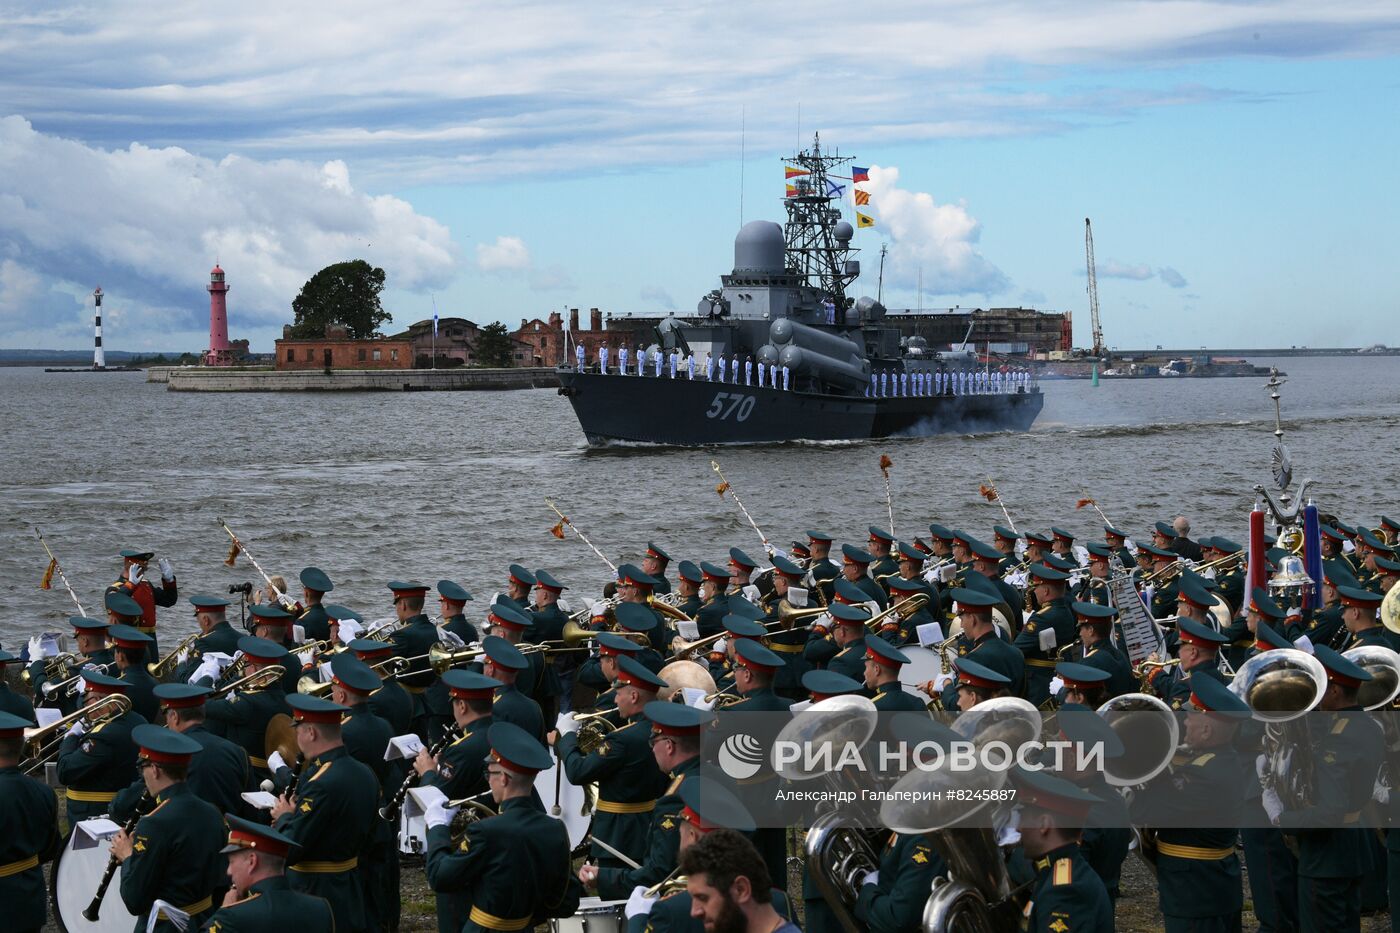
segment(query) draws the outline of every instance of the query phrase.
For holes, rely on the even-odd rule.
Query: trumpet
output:
[[[691,622],[696,621],[676,606],[678,598],[675,594],[665,594],[661,596],[648,596],[647,603],[650,608],[662,614],[678,621]]]
[[[253,692],[265,689],[278,683],[285,674],[285,669],[280,665],[273,664],[265,667],[221,687],[208,696],[208,700],[221,699],[236,691]]]
[[[192,649],[203,633],[195,632],[185,637],[169,652],[156,661],[147,664],[147,670],[154,678],[159,679],[170,674],[187,653]]]
[[[604,630],[594,630],[585,628],[571,617],[570,621],[566,622],[562,632],[562,638],[557,642],[541,643],[545,645],[552,646],[562,643],[564,649],[570,649],[583,647],[596,638]],[[642,648],[650,647],[650,638],[647,633],[639,632],[612,632],[634,641]],[[540,650],[561,650],[558,646]]]
[[[86,672],[93,672],[109,674],[116,668],[115,662],[101,665],[88,665],[80,669],[79,672],[63,680],[53,683],[45,683],[42,687],[41,692],[45,697],[62,696],[70,697],[79,694],[79,684]]]
[[[66,716],[45,727],[25,730],[24,739],[25,753],[23,757],[27,763],[21,767],[22,773],[31,776],[41,770],[47,762],[56,757],[63,740],[74,725],[81,721],[90,730],[108,721],[118,718],[132,708],[131,700],[123,695],[108,695],[91,705]]]
[[[60,676],[68,669],[79,665],[83,656],[73,653],[61,653],[49,658],[44,659],[43,675],[47,680]],[[20,674],[22,682],[29,683],[32,678],[31,671],[27,668]]]

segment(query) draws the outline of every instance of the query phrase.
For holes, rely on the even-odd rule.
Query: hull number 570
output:
[[[753,410],[756,400],[754,396],[738,393],[717,392],[706,412],[707,418],[725,420],[732,417],[739,422],[747,420]]]

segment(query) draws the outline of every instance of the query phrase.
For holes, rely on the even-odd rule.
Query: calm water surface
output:
[[[729,499],[716,496],[715,458],[763,530],[782,545],[812,526],[859,541],[870,523],[888,525],[879,457],[891,456],[895,528],[902,537],[924,532],[930,520],[989,536],[1002,511],[977,495],[979,483],[993,476],[1019,527],[1045,528],[1054,523],[1099,540],[1097,516],[1074,505],[1087,492],[1116,523],[1141,536],[1152,521],[1183,511],[1193,519],[1193,536],[1221,533],[1244,541],[1254,482],[1268,482],[1274,408],[1260,378],[1047,382],[1045,410],[1032,432],[706,450],[588,450],[568,404],[552,390],[493,393],[323,394],[183,394],[144,382],[144,374],[65,375],[0,368],[0,493],[0,643],[13,648],[22,636],[59,628],[73,606],[58,582],[47,592],[37,588],[46,560],[30,526],[41,525],[90,614],[119,570],[118,548],[141,546],[173,560],[184,592],[224,592],[230,583],[259,579],[246,561],[231,569],[222,564],[229,543],[215,517],[228,519],[266,570],[292,576],[307,563],[321,566],[338,585],[333,599],[377,618],[390,613],[385,580],[453,578],[483,598],[500,588],[509,562],[547,569],[592,596],[609,572],[581,542],[551,537],[550,497],[614,560],[632,559],[650,538],[682,558],[720,560],[732,544],[759,556],[758,538]],[[1315,495],[1323,508],[1374,526],[1377,515],[1400,513],[1391,450],[1400,425],[1400,358],[1268,359],[1290,374],[1283,392],[1285,426],[1297,476],[1318,479]],[[182,632],[191,624],[184,603],[161,614]]]

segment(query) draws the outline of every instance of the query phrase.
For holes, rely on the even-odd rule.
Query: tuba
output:
[[[1342,653],[1343,657],[1353,662],[1372,675],[1372,680],[1362,683],[1358,696],[1358,702],[1367,711],[1387,708],[1400,694],[1400,654],[1381,645],[1355,647]],[[1392,718],[1388,716],[1381,719]]]
[[[864,877],[879,867],[878,849],[870,831],[861,829],[850,810],[833,810],[817,818],[805,835],[804,850],[813,881],[846,933],[863,933],[864,927],[855,917],[853,911]],[[840,747],[850,742],[862,747],[874,733],[878,715],[872,701],[862,695],[843,695],[821,701],[798,713],[779,733],[776,742],[794,742],[803,748],[830,744]],[[782,765],[777,771],[780,777],[797,783],[820,777],[833,784],[835,790],[850,791],[850,782],[814,762],[800,760]]]
[[[1131,693],[1114,697],[1099,707],[1096,711],[1124,743],[1124,755],[1105,762],[1105,779],[1108,784],[1118,787],[1132,787],[1148,783],[1170,764],[1180,742],[1180,728],[1176,716],[1167,704],[1155,697],[1142,693]]]
[[[1321,703],[1328,684],[1325,668],[1311,654],[1295,649],[1273,649],[1255,656],[1242,665],[1229,688],[1251,706],[1256,719],[1265,723],[1263,746],[1267,762],[1262,786],[1275,791],[1287,809],[1302,809],[1311,800],[1314,780],[1311,741],[1302,717]]]

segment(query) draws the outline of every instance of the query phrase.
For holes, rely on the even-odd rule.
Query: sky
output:
[[[511,325],[572,307],[624,314],[688,313],[732,266],[732,238],[743,221],[784,219],[782,159],[814,139],[869,168],[872,226],[856,234],[865,273],[853,293],[875,294],[880,246],[888,246],[882,295],[888,307],[1028,307],[1073,312],[1077,345],[1090,344],[1083,221],[1092,218],[1103,329],[1111,348],[1400,345],[1400,312],[1400,4],[1367,0],[1261,2],[1210,0],[927,0],[879,3],[561,2],[267,3],[256,0],[214,12],[171,2],[89,5],[0,1],[0,348],[91,347],[91,290],[104,288],[104,344],[119,350],[197,350],[207,346],[209,269],[217,262],[228,272],[230,335],[270,352],[302,284],[325,264],[361,257],[387,270],[384,303],[398,327],[438,314]]]

